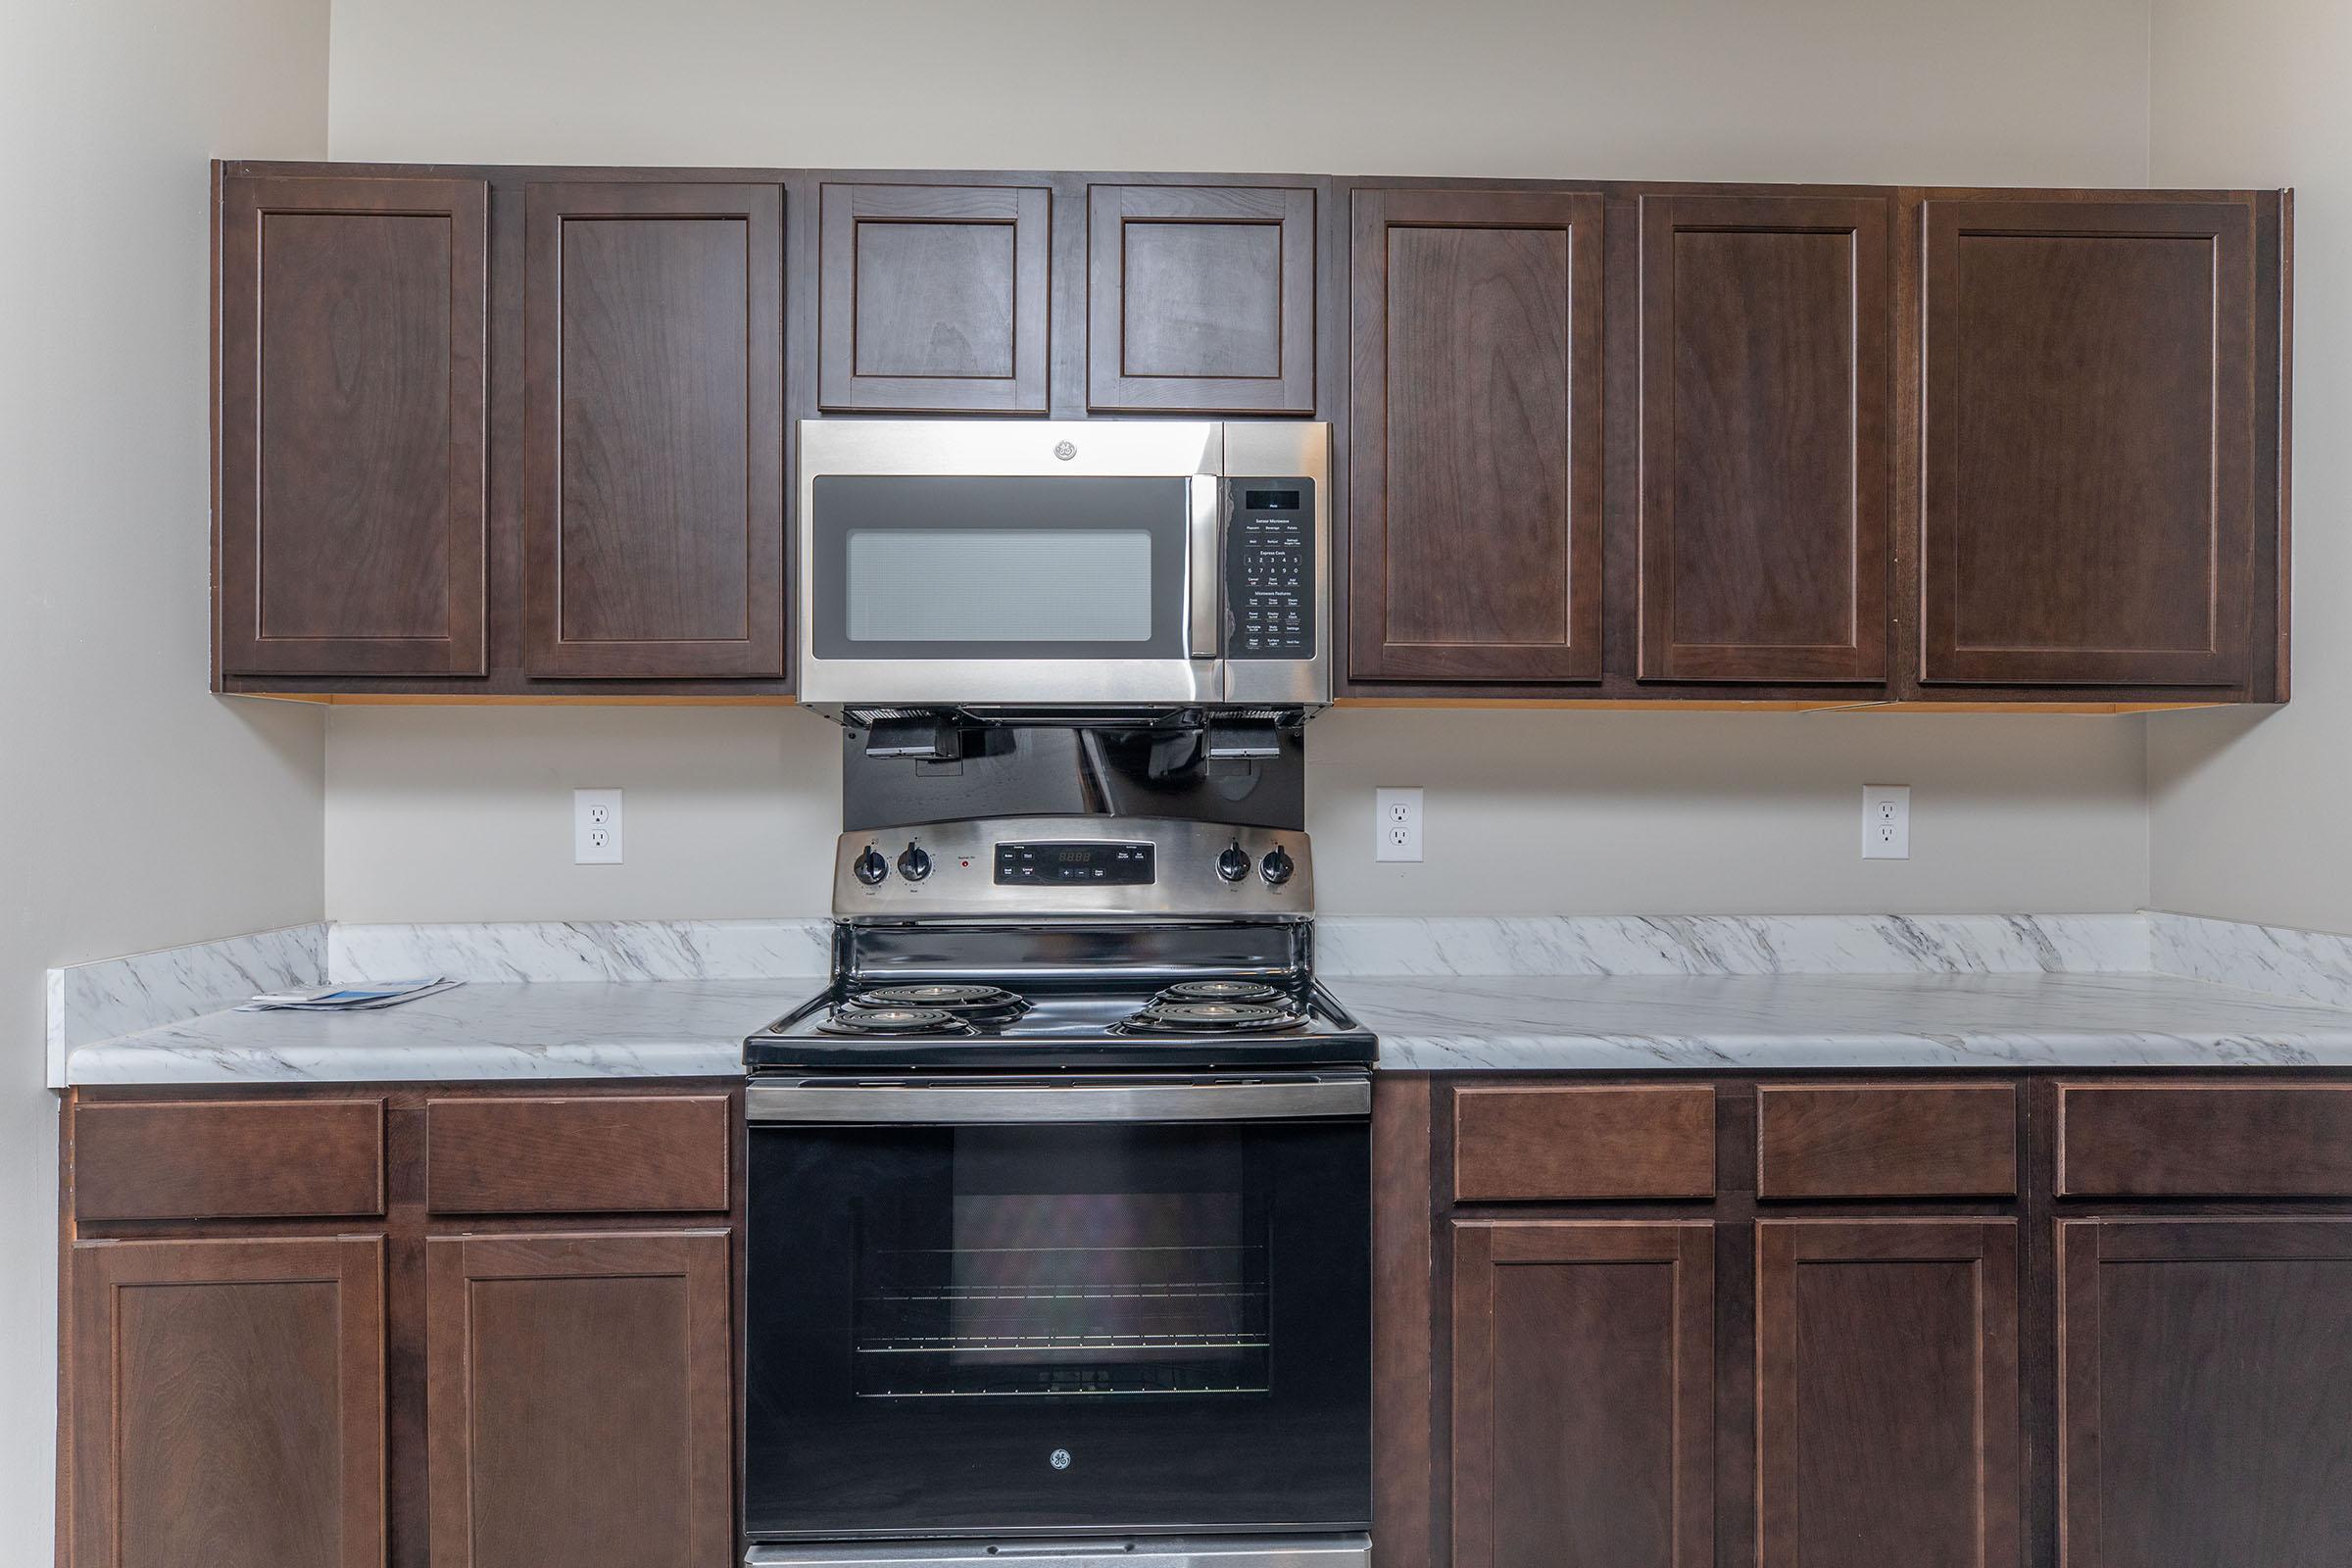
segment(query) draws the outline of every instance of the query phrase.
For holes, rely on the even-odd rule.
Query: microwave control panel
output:
[[[1312,658],[1315,650],[1315,510],[1312,480],[1301,478],[1234,478],[1226,481],[1230,505],[1225,542],[1226,659],[1233,660],[1300,660]]]

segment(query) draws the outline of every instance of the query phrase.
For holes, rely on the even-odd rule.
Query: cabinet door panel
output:
[[[1468,682],[1597,680],[1601,672],[1601,198],[1583,193],[1368,190],[1354,194],[1352,257],[1349,677]]]
[[[701,1568],[727,1561],[733,1545],[731,1364],[728,1233],[715,1231],[434,1238],[427,1243],[427,1425],[431,1556],[447,1568],[516,1568],[558,1562],[582,1568]]]
[[[1704,1568],[1713,1563],[1713,1227],[1705,1222],[1521,1222],[1454,1223],[1454,1551],[1457,1568]]]
[[[1042,187],[825,184],[820,195],[820,406],[829,411],[1046,413],[1051,191]]]
[[[2245,678],[2250,655],[2254,315],[2252,209],[2243,203],[1932,201],[1926,204],[1921,677],[1922,681],[2229,686]]]
[[[179,1568],[190,1563],[379,1568],[384,1559],[383,1249],[379,1237],[77,1244],[73,1252],[70,1356],[72,1561],[80,1568]]]
[[[783,671],[782,191],[769,185],[534,183],[526,191],[525,329],[525,615],[527,672],[541,677],[779,677]]]
[[[1887,201],[1881,199],[1647,197],[1642,199],[1642,318],[1640,676],[1653,680],[1876,681],[1886,677],[1892,404]]]
[[[2084,1220],[2060,1222],[2060,1473],[2063,1568],[2201,1568],[2340,1562],[2352,1538],[2352,1445],[2342,1440],[2345,1412],[2352,1407],[2352,1218],[2297,1220]]]
[[[219,660],[223,673],[425,675],[484,672],[486,184],[477,180],[232,177],[220,181],[219,362]]]
[[[1315,275],[1315,192],[1310,188],[1237,186],[1098,185],[1089,188],[1088,340],[1089,408],[1098,411],[1172,411],[1240,414],[1312,414],[1314,407]]]
[[[1759,1525],[1763,1568],[1872,1568],[1898,1561],[1913,1568],[2014,1568],[2019,1562],[2018,1259],[2015,1222],[2010,1220],[1764,1221],[1758,1225]]]

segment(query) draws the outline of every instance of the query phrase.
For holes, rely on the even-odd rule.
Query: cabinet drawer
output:
[[[1715,1193],[1715,1111],[1711,1086],[1592,1088],[1464,1088],[1454,1094],[1454,1186],[1459,1200],[1703,1198]]]
[[[2013,1085],[1931,1085],[1765,1087],[1758,1090],[1758,1196],[1763,1199],[2008,1197],[2016,1193],[2017,1102]]]
[[[723,1094],[669,1096],[551,1098],[445,1098],[427,1102],[426,1200],[429,1210],[440,1213],[717,1211],[729,1203],[729,1099]]]
[[[2059,1091],[2059,1195],[2095,1197],[2352,1197],[2352,1085],[2062,1085]]]
[[[78,1103],[74,1110],[74,1209],[77,1221],[370,1216],[384,1212],[383,1106],[377,1099],[347,1101],[253,1101]]]

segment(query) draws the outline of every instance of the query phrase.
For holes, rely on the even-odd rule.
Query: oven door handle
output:
[[[829,1083],[753,1084],[747,1091],[747,1119],[753,1123],[1063,1124],[1097,1122],[1213,1122],[1277,1119],[1359,1119],[1369,1116],[1372,1091],[1367,1077],[1218,1083],[1065,1084],[921,1084]]]
[[[1189,478],[1188,556],[1185,608],[1189,656],[1196,660],[1213,660],[1220,656],[1224,616],[1222,599],[1224,481],[1216,475],[1194,475]]]

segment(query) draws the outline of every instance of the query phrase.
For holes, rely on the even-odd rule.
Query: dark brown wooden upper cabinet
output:
[[[1311,415],[1314,411],[1315,289],[1315,191],[1309,187],[1100,184],[1089,187],[1088,337],[1088,407],[1101,412],[1188,412],[1244,415]]]
[[[2240,201],[1950,199],[1932,195],[1924,207],[1925,253],[1920,678],[1925,682],[2228,687],[2247,679],[2251,647],[2256,297],[2253,207]]]
[[[819,404],[826,411],[853,412],[1045,414],[1048,410],[1050,190],[1044,187],[826,183],[820,193]]]
[[[1590,681],[1601,676],[1602,435],[1602,198],[1594,193],[1511,190],[1392,189],[1353,193],[1351,257],[1348,679],[1447,682]]]
[[[679,182],[531,183],[525,192],[524,663],[531,677],[779,677],[784,669],[783,189],[776,185]]]
[[[480,675],[485,669],[485,361],[487,183],[472,178],[223,177],[219,194],[217,538],[218,667],[230,674]]]
[[[1641,319],[1639,676],[1651,680],[1884,682],[1886,672],[1893,409],[1889,199],[1648,195],[1641,199]]]

